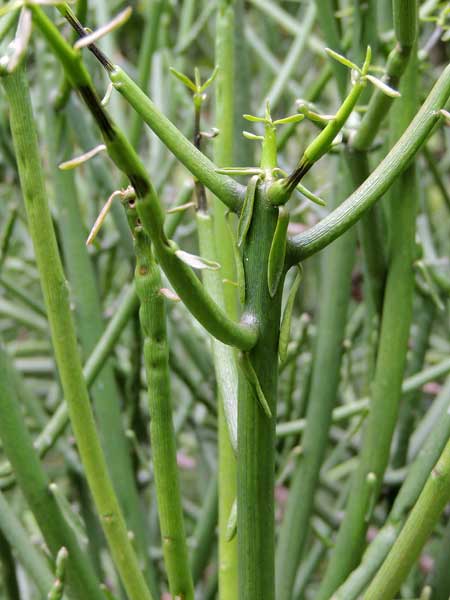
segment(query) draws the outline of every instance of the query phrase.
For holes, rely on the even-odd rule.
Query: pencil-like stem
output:
[[[450,442],[448,442],[432,471],[398,538],[389,553],[385,561],[373,580],[364,596],[364,600],[376,600],[380,598],[391,600],[397,592],[412,566],[417,559],[425,543],[432,532],[438,520],[450,498]]]
[[[49,491],[50,482],[33,448],[33,441],[25,425],[18,401],[11,372],[4,352],[0,352],[0,436],[5,453],[11,463],[20,487],[54,558],[62,545],[71,552],[71,563],[68,570],[68,583],[74,594],[99,600],[105,600],[89,561],[79,545],[74,532],[64,517],[55,498]],[[9,530],[4,530],[6,535]],[[20,537],[20,529],[17,533]]]
[[[164,213],[152,183],[143,165],[135,151],[121,130],[119,130],[100,103],[92,87],[91,80],[78,55],[64,40],[55,26],[36,4],[32,8],[35,22],[60,60],[68,78],[79,92],[100,128],[108,153],[117,166],[128,178],[136,193],[138,214],[154,246],[156,257],[178,294],[183,300],[190,311],[210,333],[225,343],[247,350],[254,346],[257,336],[257,331],[254,323],[237,323],[227,317],[206,292],[191,269],[178,257],[176,245],[170,244],[164,232]],[[132,91],[133,96],[147,98],[123,71],[114,69],[114,80]],[[113,67],[104,56],[100,55],[100,59],[108,69]],[[215,182],[217,174],[213,171],[212,176]],[[193,146],[195,153],[204,156]],[[210,173],[209,166],[206,170]]]
[[[55,114],[51,111],[47,116],[47,131],[49,139],[49,151],[52,167],[51,173],[61,235],[64,259],[71,288],[78,333],[83,356],[89,356],[103,332],[104,327],[98,286],[94,269],[88,254],[85,242],[86,233],[82,221],[73,171],[63,171],[57,168],[57,164],[68,157],[68,143],[64,134],[67,124],[65,117],[61,113]],[[121,412],[121,400],[111,361],[106,360],[91,389],[92,400],[98,422],[100,437],[111,476],[128,529],[134,534],[139,555],[153,593],[157,593],[156,579],[153,567],[149,560],[146,522],[141,508],[133,472],[128,442],[123,428]]]
[[[274,298],[270,295],[266,277],[260,273],[266,274],[270,249],[277,222],[278,210],[269,204],[262,188],[258,189],[250,228],[247,234],[243,251],[246,296],[245,310],[256,315],[260,324],[260,339],[248,356],[272,414],[271,418],[263,411],[251,387],[243,377],[240,382],[238,422],[238,468],[237,517],[239,572],[239,599],[275,600],[274,555],[275,536],[274,525],[274,492],[275,428],[278,370],[278,347],[282,284],[281,282]]]
[[[218,576],[219,596],[220,600],[234,600],[238,594],[237,539],[227,540],[227,526],[232,507],[236,499],[237,477],[236,464],[238,373],[233,350],[213,340],[213,348],[216,376],[219,383],[218,390],[219,409],[218,413],[219,507],[219,561]],[[219,134],[214,143],[214,161],[221,167],[232,167],[236,156],[235,150],[238,142],[234,125],[237,116],[235,103],[236,85],[235,61],[240,59],[235,52],[235,3],[227,0],[222,0],[217,8],[215,58],[219,70],[216,81],[215,118]],[[207,252],[210,259],[216,259],[222,266],[221,273],[205,273],[205,285],[210,285],[212,295],[224,308],[231,318],[237,318],[237,299],[236,288],[229,284],[226,286],[221,282],[225,279],[236,281],[236,271],[231,227],[227,223],[226,208],[217,196],[213,201],[213,220],[206,214],[198,213],[197,220],[201,252]]]
[[[430,432],[422,446],[419,454],[410,466],[405,480],[396,498],[387,520],[375,539],[368,547],[362,558],[360,565],[355,569],[334,595],[335,600],[356,600],[375,575],[395,542],[412,507],[416,502],[424,487],[428,477],[448,441],[450,434],[450,415],[447,409],[450,397],[450,380],[448,379],[436,401],[443,400],[445,406],[438,423]]]
[[[149,238],[137,222],[135,202],[128,212],[130,224],[133,228],[136,253],[135,281],[140,303],[139,317],[144,337],[144,355],[147,378],[150,420],[150,432],[152,448],[152,459],[158,505],[158,510],[164,558],[171,596],[194,600],[194,590],[189,564],[183,518],[176,452],[175,435],[172,416],[169,365],[169,350],[167,340],[164,298],[160,291],[162,286],[160,271],[152,255]]]
[[[20,563],[33,580],[42,597],[46,596],[52,584],[52,575],[44,558],[30,542],[29,535],[17,517],[4,495],[0,491],[0,528],[1,534],[14,550]]]
[[[415,224],[417,205],[417,191],[414,166],[410,165],[393,187],[392,200],[389,206],[389,266],[386,283],[376,365],[371,391],[371,410],[368,417],[358,467],[354,475],[345,517],[337,535],[334,553],[320,588],[318,596],[321,600],[327,599],[357,564],[363,549],[367,530],[389,458],[391,440],[395,426],[405,365],[412,311],[414,280],[413,266],[415,242]],[[416,62],[412,61],[409,66],[402,85],[403,95],[394,109],[392,135],[397,139],[415,112],[417,94],[416,85]],[[398,299],[402,297],[402,314],[398,313]]]
[[[364,212],[372,206],[391,185],[401,172],[406,168],[410,161],[420,149],[433,129],[441,118],[439,112],[445,105],[450,95],[450,68],[448,65],[442,73],[422,106],[400,139],[363,184],[336,209],[318,223],[305,232],[297,235],[290,241],[287,258],[290,265],[312,255],[324,248],[357,222]]]
[[[277,550],[277,597],[281,600],[290,600],[298,568],[310,531],[310,522],[313,510],[314,495],[318,485],[320,469],[326,452],[332,413],[339,381],[342,347],[346,324],[356,241],[356,232],[349,231],[324,253],[321,294],[322,300],[319,310],[319,320],[306,419],[308,424],[302,440],[303,453],[298,459],[291,483],[289,496],[279,535]],[[342,158],[337,168],[341,173],[335,197],[336,203],[348,193],[351,179]]]
[[[68,293],[47,201],[40,159],[40,153],[25,73],[19,72],[3,77],[3,83],[9,102],[11,128],[18,161],[19,171],[29,224],[41,278],[41,283],[48,314],[55,356],[75,436],[90,488],[114,559],[130,598],[142,600],[151,598],[138,564],[112,485],[98,438],[96,427],[82,370],[71,312]]]

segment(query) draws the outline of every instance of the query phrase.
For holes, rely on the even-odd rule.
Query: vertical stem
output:
[[[19,485],[42,533],[47,545],[54,557],[63,545],[67,548],[71,557],[67,572],[69,588],[80,598],[92,598],[92,600],[103,600],[103,595],[90,564],[80,548],[74,532],[65,519],[54,497],[49,491],[50,482],[35,452],[32,439],[25,425],[14,387],[14,382],[5,352],[0,352],[0,436],[4,450],[14,470]],[[0,522],[0,526],[6,536],[11,536],[13,532]],[[29,555],[32,560],[33,572],[37,562]],[[20,542],[20,532],[16,532]]]
[[[0,571],[2,584],[2,588],[5,594],[5,600],[20,600],[20,595],[16,573],[14,558],[12,552],[12,548],[9,542],[0,530]]]
[[[266,274],[270,249],[279,211],[268,203],[263,189],[259,188],[256,193],[254,210],[250,227],[244,245],[243,253],[246,290],[245,313],[257,320],[260,336],[256,345],[249,353],[250,360],[272,413],[272,418],[267,417],[244,378],[240,383],[238,422],[238,504],[237,508],[239,579],[239,600],[275,600],[274,563],[274,502],[275,430],[278,366],[278,347],[282,281],[274,298],[269,293]]]
[[[234,127],[235,115],[235,46],[234,41],[235,13],[234,2],[227,0],[221,0],[217,9],[215,54],[218,71],[216,83],[216,96],[215,113],[216,125],[220,133],[214,145],[214,161],[221,167],[233,166],[235,143],[235,131]],[[238,592],[237,539],[227,541],[227,524],[236,494],[237,477],[236,460],[230,440],[223,404],[227,399],[224,395],[225,390],[219,384],[218,443],[219,477],[219,559],[218,580],[220,600],[236,600]],[[235,277],[234,257],[229,229],[226,222],[226,208],[219,199],[214,197],[214,235],[210,227],[210,232],[216,238],[217,259],[222,266],[220,278],[234,281]],[[228,315],[234,319],[237,315],[237,305],[235,289],[229,285],[225,287],[218,280],[217,291],[222,298],[223,305]],[[225,367],[220,359],[220,352],[225,353],[236,377],[234,383],[237,393],[237,372],[232,348],[217,348],[219,354],[215,353],[215,367],[219,382],[222,377],[219,371]],[[213,340],[213,346],[217,347],[220,343]]]
[[[317,337],[314,355],[312,378],[309,394],[306,419],[308,424],[302,440],[302,454],[299,458],[292,480],[285,515],[282,523],[277,550],[277,599],[282,600],[290,600],[299,563],[302,557],[310,528],[314,497],[319,479],[320,468],[326,453],[332,412],[335,402],[339,381],[342,352],[342,342],[345,332],[351,287],[351,275],[354,262],[356,239],[356,232],[351,230],[336,241],[331,248],[324,252],[323,261],[323,273],[321,279],[321,296],[324,300],[320,303]],[[349,191],[350,178],[344,162],[341,158],[339,169],[342,174],[339,183],[336,202],[346,197]]]
[[[9,102],[11,127],[19,168],[19,172],[29,223],[29,229],[33,242],[47,310],[56,360],[76,440],[91,491],[115,562],[130,598],[134,600],[151,600],[151,595],[147,588],[136,558],[112,485],[97,434],[96,427],[82,370],[71,312],[68,291],[47,202],[40,157],[40,152],[27,82],[23,72],[19,71],[2,79]]]
[[[144,355],[148,386],[149,409],[151,417],[150,426],[153,464],[163,551],[171,595],[186,600],[194,600],[194,592],[189,563],[183,517],[176,452],[175,434],[172,417],[169,365],[169,349],[167,339],[164,298],[160,291],[162,284],[160,271],[151,253],[150,240],[139,225],[134,230],[137,263],[135,273],[136,287],[141,303],[139,315],[144,337]],[[135,209],[129,209],[130,219],[136,220]]]
[[[44,558],[30,542],[29,532],[27,532],[18,519],[3,494],[0,491],[0,526],[1,534],[9,544],[13,548],[19,562],[30,577],[34,582],[41,595],[44,598],[50,589],[53,582],[53,577]]]
[[[381,598],[385,600],[391,600],[399,589],[431,533],[450,498],[450,442],[448,442],[437,463],[430,475],[398,538],[364,596],[364,600],[377,600]]]
[[[50,111],[47,115],[47,125],[55,202],[57,207],[64,257],[75,306],[75,315],[82,353],[86,358],[91,353],[102,334],[104,327],[100,297],[95,273],[85,245],[86,233],[82,221],[73,171],[62,171],[56,167],[59,161],[68,157],[68,143],[64,136],[67,124],[63,114]],[[148,545],[147,524],[143,515],[133,473],[130,453],[123,426],[121,410],[121,400],[114,376],[112,362],[107,359],[91,388],[92,399],[98,421],[100,438],[115,489],[128,526],[135,536],[139,557],[144,565],[152,591],[156,596],[157,590],[155,574],[148,556]]]
[[[191,567],[194,584],[199,580],[210,560],[211,556],[211,551],[215,541],[215,537],[218,515],[218,484],[217,477],[213,477],[209,482],[206,494],[194,533],[193,537],[195,541],[194,549],[191,556]]]
[[[372,508],[378,495],[389,456],[391,440],[397,416],[405,365],[411,319],[414,284],[413,262],[414,258],[415,222],[417,206],[417,193],[414,165],[411,165],[393,186],[389,207],[389,234],[388,271],[383,306],[379,346],[372,390],[371,409],[367,422],[359,464],[353,480],[345,517],[338,534],[334,552],[318,595],[319,600],[327,600],[358,562],[364,545],[367,528],[370,522]],[[402,86],[403,96],[394,109],[392,134],[396,140],[414,115],[416,107],[416,61],[411,59]],[[401,300],[402,312],[397,311]],[[375,475],[375,484],[370,483]]]

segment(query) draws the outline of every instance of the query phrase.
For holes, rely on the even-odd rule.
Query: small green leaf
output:
[[[201,270],[207,269],[212,270],[218,270],[222,267],[219,263],[205,259],[199,256],[186,252],[182,250],[176,250],[175,254],[180,260],[194,269]]]
[[[330,58],[332,58],[343,65],[349,68],[349,69],[353,69],[357,71],[357,72],[361,72],[361,69],[354,63],[345,57],[340,54],[329,48],[325,48],[325,51]]]
[[[272,122],[270,106],[270,102],[269,99],[267,99],[265,105],[265,118],[267,123],[271,123]]]
[[[218,73],[219,68],[220,67],[216,66],[213,71],[211,75],[201,86],[199,90],[200,93],[202,93],[212,84],[216,77]]]
[[[379,79],[369,74],[364,77],[386,95],[392,98],[400,97],[401,96],[400,92],[392,88],[385,83]]]
[[[169,69],[171,73],[185,85],[195,93],[197,92],[197,88],[194,82],[185,75],[172,67],[169,68]]]
[[[227,523],[226,530],[226,541],[231,542],[236,535],[237,531],[237,500],[235,499],[232,505]]]
[[[259,176],[255,174],[250,180],[247,187],[244,203],[238,225],[237,235],[238,247],[240,247],[243,243],[250,227],[253,213],[254,203]]]
[[[200,72],[197,66],[194,69],[194,78],[196,90],[199,91],[201,86],[201,81]]]
[[[228,217],[225,221],[230,235],[232,246],[233,252],[236,271],[238,289],[239,291],[239,300],[243,306],[245,302],[246,291],[245,286],[245,274],[244,270],[242,257],[238,247],[237,242],[236,236]]]
[[[292,115],[284,118],[279,119],[274,121],[274,125],[286,124],[291,123],[297,123],[301,121],[305,118],[304,114],[299,113],[299,114]]]
[[[278,219],[269,254],[267,275],[269,292],[272,298],[276,295],[284,269],[287,237],[287,229],[289,222],[289,212],[284,208],[280,208],[279,211]]]
[[[365,76],[368,72],[370,67],[372,56],[372,52],[371,47],[369,44],[367,48],[364,64],[360,72]]]
[[[259,122],[264,123],[266,122],[266,118],[264,117],[258,117],[253,115],[247,114],[243,114],[243,118],[248,121],[253,122]]]
[[[264,136],[256,135],[252,133],[247,131],[242,131],[243,135],[246,139],[253,140],[263,141],[264,140]]]
[[[270,418],[272,418],[272,414],[266,398],[263,392],[256,373],[252,365],[247,353],[241,353],[239,363],[246,379],[251,389],[253,394],[260,404],[266,415]]]
[[[301,183],[297,185],[297,190],[304,196],[316,204],[322,206],[326,206],[326,202],[321,198],[309,190],[304,186]]]
[[[279,341],[279,345],[278,352],[281,365],[284,363],[287,357],[288,344],[290,336],[292,316],[296,295],[302,279],[302,267],[298,264],[298,270],[288,296],[281,323]]]

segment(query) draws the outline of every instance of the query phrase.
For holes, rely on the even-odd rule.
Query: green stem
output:
[[[446,383],[440,394],[444,407],[438,423],[430,432],[422,446],[419,454],[409,468],[406,478],[396,498],[391,511],[387,520],[375,539],[368,547],[359,566],[355,569],[347,580],[334,595],[335,600],[356,600],[370,581],[375,575],[398,536],[409,512],[421,493],[431,470],[442,452],[450,436],[450,415],[447,410],[450,397],[450,379]]]
[[[14,382],[4,352],[0,352],[0,436],[5,453],[11,463],[20,487],[53,556],[64,546],[70,551],[71,559],[68,575],[69,585],[74,595],[99,600],[104,598],[91,566],[79,545],[74,532],[65,519],[54,496],[49,493],[49,480],[35,452],[32,439],[25,425],[14,387]],[[13,532],[9,526],[4,530],[5,535],[11,536]],[[35,567],[34,557],[30,556],[33,563],[29,566]],[[17,529],[18,541],[20,545],[20,531]],[[42,582],[43,578],[37,580]]]
[[[275,428],[278,364],[278,347],[282,284],[274,297],[270,296],[266,276],[269,254],[278,218],[278,210],[268,202],[265,190],[258,188],[250,228],[245,239],[243,251],[246,291],[245,309],[247,313],[253,314],[259,323],[260,333],[257,344],[249,354],[250,361],[272,414],[272,419],[263,411],[250,386],[243,377],[240,383],[238,421],[238,478],[237,511],[239,573],[239,600],[274,600],[275,594],[274,567],[274,494]]]
[[[139,225],[135,224],[137,218],[134,204],[129,211],[130,224],[133,228],[137,261],[135,273],[136,287],[141,304],[139,314],[144,337],[144,357],[147,376],[149,408],[151,417],[150,426],[153,465],[163,552],[168,578],[170,591],[173,596],[193,600],[194,592],[188,557],[184,527],[176,452],[175,435],[172,418],[169,366],[169,350],[167,340],[164,298],[160,292],[162,285],[160,271],[151,253],[150,240]]]
[[[450,498],[450,442],[448,442],[431,473],[398,538],[394,544],[382,566],[373,580],[364,596],[364,600],[376,600],[380,598],[384,600],[391,600],[399,589],[437,523],[439,518]]]
[[[138,564],[112,485],[98,438],[94,419],[82,371],[71,313],[68,291],[57,246],[46,195],[40,159],[40,152],[26,79],[23,72],[4,77],[3,82],[10,106],[10,120],[31,236],[33,240],[52,337],[56,360],[75,436],[88,481],[112,554],[130,598],[142,600],[151,598]]]
[[[411,322],[414,285],[413,265],[415,246],[415,225],[417,205],[417,193],[414,165],[410,166],[401,176],[392,191],[392,201],[389,205],[389,236],[388,271],[383,304],[381,330],[371,396],[371,407],[364,435],[358,468],[353,478],[344,520],[337,535],[334,551],[318,594],[319,600],[327,600],[358,562],[365,543],[365,536],[379,492],[389,457],[391,440],[397,418]],[[397,139],[414,113],[416,102],[416,61],[411,61],[402,85],[403,96],[394,109],[392,134]],[[398,312],[399,298],[402,303],[402,312]]]
[[[86,234],[78,201],[75,179],[72,171],[62,171],[57,168],[57,158],[68,159],[67,140],[63,139],[67,123],[63,115],[53,113],[47,114],[47,124],[55,201],[57,207],[64,258],[71,287],[78,333],[83,356],[89,356],[103,332],[104,327],[100,297],[95,273],[85,245]],[[146,523],[142,511],[134,477],[128,442],[125,437],[121,412],[121,400],[114,376],[112,362],[107,359],[90,390],[99,428],[100,437],[112,480],[128,527],[134,534],[140,558],[145,567],[152,593],[156,596],[157,592],[155,573],[148,557],[148,544]]]
[[[215,369],[218,385],[218,447],[219,473],[218,490],[219,556],[218,583],[220,600],[236,600],[238,593],[238,570],[237,539],[227,541],[227,524],[237,492],[237,469],[236,462],[238,394],[238,372],[233,350],[213,339],[212,343]],[[215,115],[216,125],[220,133],[214,144],[214,161],[222,167],[231,167],[236,156],[239,142],[236,136],[235,122],[237,116],[235,94],[238,93],[235,64],[241,58],[236,54],[235,3],[228,0],[222,0],[218,6],[216,22],[215,60],[219,69],[216,84]],[[217,259],[222,266],[222,272],[204,273],[204,283],[212,296],[232,319],[237,317],[237,301],[235,289],[231,285],[223,286],[222,279],[236,280],[232,234],[227,222],[226,208],[216,196],[213,201],[213,220],[205,213],[198,213],[197,218],[199,241],[202,254],[213,260]]]
[[[333,241],[353,225],[361,216],[369,208],[383,195],[409,163],[425,142],[427,138],[440,119],[439,110],[444,107],[450,95],[450,66],[447,66],[429,94],[426,100],[405,132],[392,149],[360,187],[352,194],[336,209],[316,225],[291,239],[288,248],[288,264],[292,264],[314,254],[322,249]]]
[[[116,126],[100,103],[92,87],[89,75],[82,63],[79,56],[64,40],[57,29],[36,4],[32,6],[34,20],[58,57],[68,77],[79,92],[96,121],[101,131],[109,155],[120,170],[126,174],[136,193],[138,214],[154,246],[156,257],[175,289],[190,311],[209,332],[223,342],[247,350],[254,346],[256,339],[256,331],[252,323],[235,323],[222,311],[208,295],[193,272],[176,254],[177,248],[166,239],[163,227],[164,213],[153,186],[141,161],[123,133]],[[116,67],[110,75],[118,85],[130,90],[133,97],[143,98],[148,108],[149,100],[123,71]],[[113,68],[109,62],[95,47],[95,53],[108,70]],[[194,149],[197,162],[204,156],[182,136],[181,137]],[[216,174],[207,166],[206,170],[216,182]],[[230,178],[223,183],[234,182]]]
[[[321,297],[325,299],[321,304],[319,310],[319,321],[306,419],[308,425],[302,439],[303,452],[297,463],[292,480],[285,514],[281,526],[277,550],[277,597],[281,600],[290,600],[299,563],[303,553],[308,536],[315,492],[319,479],[320,468],[326,453],[333,408],[339,381],[342,350],[342,341],[344,337],[351,283],[351,274],[354,262],[356,239],[355,232],[349,232],[343,236],[324,254]],[[342,159],[339,164],[342,171],[337,194],[336,201],[347,193],[350,179]]]
[[[26,531],[16,516],[3,494],[0,491],[0,529],[7,542],[13,548],[18,560],[34,582],[41,595],[44,598],[50,589],[53,582],[53,577],[44,558],[35,548],[30,542],[29,532]]]

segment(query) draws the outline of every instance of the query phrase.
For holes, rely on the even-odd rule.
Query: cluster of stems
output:
[[[450,96],[450,66],[445,67],[422,103],[419,85],[419,8],[417,0],[381,0],[379,14],[392,20],[393,36],[381,81],[374,74],[372,55],[381,55],[374,0],[352,6],[352,38],[346,36],[334,1],[318,0],[299,12],[292,26],[289,14],[273,2],[250,3],[295,36],[282,68],[244,20],[244,1],[222,0],[205,9],[194,24],[195,2],[182,2],[178,48],[184,49],[217,9],[214,69],[204,85],[196,68],[194,82],[181,72],[185,61],[181,54],[172,73],[193,92],[192,143],[147,94],[171,12],[169,2],[149,2],[135,82],[114,52],[113,27],[129,18],[129,10],[98,31],[87,30],[88,3],[49,2],[73,29],[72,44],[39,1],[7,4],[0,29],[0,42],[18,23],[16,36],[0,64],[12,138],[12,168],[17,171],[44,302],[20,297],[40,318],[18,317],[41,332],[47,320],[63,400],[49,419],[18,375],[5,349],[0,345],[0,437],[5,458],[0,467],[0,489],[18,484],[51,553],[56,578],[38,551],[26,547],[26,531],[0,490],[0,560],[10,600],[20,597],[12,563],[11,547],[42,596],[105,599],[109,593],[101,584],[103,537],[93,533],[99,521],[125,593],[130,600],[156,600],[160,594],[160,570],[150,549],[153,535],[141,503],[138,461],[154,486],[166,587],[174,599],[193,600],[205,571],[218,525],[217,579],[204,594],[212,599],[217,584],[219,600],[289,600],[304,595],[304,583],[320,564],[320,584],[313,584],[316,599],[391,599],[399,591],[450,500],[449,391],[444,387],[445,416],[419,452],[413,429],[421,384],[450,372],[449,360],[406,381],[424,368],[442,291],[450,288],[446,278],[431,268],[437,259],[432,243],[423,232],[424,258],[417,264],[416,218],[419,207],[418,154],[448,114],[444,110]],[[177,458],[179,425],[173,371],[202,399],[201,388],[173,351],[169,300],[179,301],[206,332],[213,361],[190,335],[184,349],[206,380],[214,368],[217,405],[203,398],[204,408],[217,431],[217,472],[208,484],[191,550],[187,509]],[[135,262],[134,281],[105,329],[95,271],[102,262],[100,242],[94,251],[95,266],[86,248],[75,174],[65,169],[89,159],[99,188],[110,196],[87,241],[92,243],[111,207],[123,256]],[[297,114],[273,120],[271,113],[280,106],[284,94],[303,89],[291,80],[317,20],[332,60],[306,95],[310,102],[318,99],[331,76],[335,79],[340,104],[333,115],[321,116],[308,102],[299,102]],[[32,24],[39,37],[36,65],[45,73],[47,48],[64,74],[54,103],[44,107],[51,185],[47,187],[25,65]],[[72,452],[62,434],[70,421],[83,473],[72,466],[69,476],[79,483],[80,496],[92,494],[97,518],[85,502],[82,529],[58,486],[51,484],[41,461],[55,445],[68,458]],[[145,123],[167,152],[188,171],[192,180],[180,193],[174,209],[166,211],[154,165],[140,156]],[[330,211],[308,227],[297,228],[296,194],[323,205],[301,182],[314,176],[338,149]],[[317,329],[311,334],[305,319],[294,318],[303,262],[323,251]],[[247,39],[276,73],[268,89],[264,117],[243,114],[250,99],[249,71],[242,45]],[[310,120],[320,128],[287,173],[284,151],[301,121]],[[379,498],[389,477],[404,481],[381,530],[366,549],[369,525],[380,522]],[[132,323],[129,378],[121,387],[111,355],[128,322]],[[175,232],[187,208],[195,206],[198,256],[180,248]],[[351,337],[363,337],[363,400],[354,400]],[[0,231],[0,271],[6,264],[21,211],[14,205]],[[348,319],[358,247],[362,260],[364,301],[356,323]],[[100,101],[82,49],[90,51],[109,81],[111,98]],[[204,91],[215,84],[215,134],[202,132]],[[69,160],[73,145],[65,129],[76,122],[78,145],[103,143],[79,159]],[[277,532],[275,494],[288,480],[289,495]],[[411,360],[407,360],[418,285],[421,314]],[[121,188],[113,192],[110,172],[95,154],[105,150],[119,176]],[[339,496],[340,519],[320,506],[325,495]],[[132,431],[125,432],[121,407],[122,386],[130,406]],[[34,441],[21,412],[22,400],[40,428]],[[116,256],[112,251],[104,282],[107,292],[114,288]],[[140,450],[147,430],[138,421],[142,413],[149,418],[150,459]],[[352,472],[342,489],[328,474],[342,467]],[[240,139],[241,114],[259,130]],[[300,367],[304,368],[300,409],[293,407]],[[261,141],[259,166],[255,167],[248,139]],[[375,145],[387,121],[389,128],[384,156]],[[141,371],[146,373],[147,409],[140,407]],[[97,6],[99,22],[110,16],[106,1]],[[213,136],[214,162],[206,156],[205,141]],[[440,574],[436,585],[447,594],[450,583]],[[448,203],[438,167],[432,173]],[[38,83],[44,96],[53,71]],[[0,273],[0,284],[14,293],[15,287]],[[132,110],[129,125],[121,108],[126,102]],[[292,421],[277,426],[279,410]],[[300,449],[288,437],[302,432]],[[57,204],[55,230],[49,196]],[[91,560],[83,548],[83,535],[89,539]],[[351,419],[345,436],[336,425]],[[73,92],[82,100],[83,110],[70,98]],[[345,462],[354,443],[359,454]],[[130,438],[137,445],[136,456],[130,455]],[[190,404],[181,420],[193,418]],[[7,303],[0,311],[17,315]],[[326,568],[319,562],[328,550]],[[300,331],[298,344],[289,342]],[[432,428],[424,416],[424,431]]]

